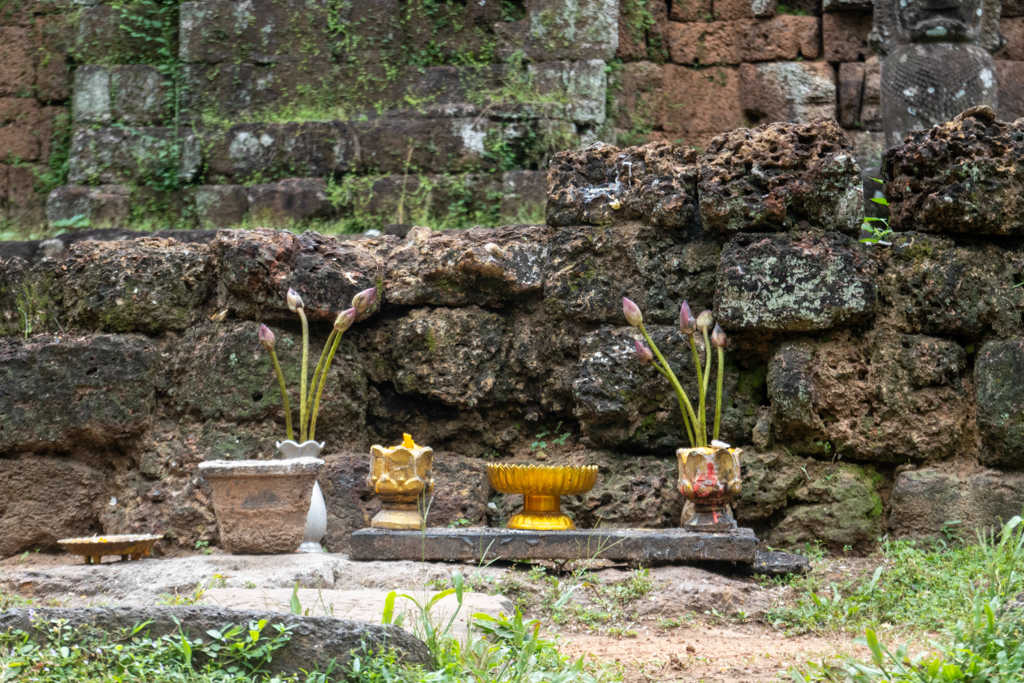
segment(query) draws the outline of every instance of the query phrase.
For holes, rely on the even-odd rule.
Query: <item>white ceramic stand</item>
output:
[[[326,534],[327,524],[327,515],[326,504],[320,488],[318,482],[314,483],[303,541],[299,547],[297,552],[316,553],[324,552],[320,542]],[[288,440],[275,444],[285,459],[292,459],[302,457],[317,457],[324,447],[324,442],[307,441],[301,444]]]

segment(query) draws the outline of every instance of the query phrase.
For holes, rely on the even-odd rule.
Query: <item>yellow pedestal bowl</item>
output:
[[[487,469],[490,484],[495,490],[507,494],[524,495],[524,506],[522,511],[516,514],[509,520],[507,528],[539,531],[575,529],[575,525],[570,517],[560,511],[560,497],[566,495],[579,495],[588,491],[595,485],[598,475],[598,467],[594,465],[586,466],[551,466],[488,464]]]

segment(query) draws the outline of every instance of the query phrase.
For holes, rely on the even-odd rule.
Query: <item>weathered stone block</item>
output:
[[[83,217],[91,228],[108,228],[125,227],[130,213],[129,201],[130,189],[127,185],[104,185],[93,187],[67,185],[54,189],[47,198],[46,215],[50,227],[57,227],[58,223],[78,223]]]
[[[867,59],[865,63],[865,75],[863,99],[861,111],[861,125],[865,130],[882,131],[881,84],[880,60],[876,55]]]
[[[801,124],[772,123],[752,130],[740,129],[717,137],[698,161],[700,209],[704,229],[719,232],[748,231],[766,232],[787,230],[802,224],[854,235],[858,235],[863,211],[860,171],[848,141],[834,120]]]
[[[124,123],[143,126],[162,123],[168,108],[168,95],[163,76],[156,67],[144,65],[118,66],[111,69],[110,84],[112,95],[112,115],[114,119]]]
[[[669,18],[669,10],[667,0],[650,0],[644,5],[620,5],[619,24],[619,37],[616,56],[624,62],[629,62],[650,59],[664,61],[667,57],[667,47],[664,40],[664,34]],[[691,0],[691,4],[701,4],[706,6],[706,13],[710,11],[710,0],[703,0],[699,3]],[[685,7],[686,3],[678,2],[673,6],[679,6]],[[685,19],[674,19],[681,22]]]
[[[670,23],[667,30],[667,36],[672,63],[681,64],[737,64],[748,61],[793,60],[799,57],[810,59],[817,58],[819,53],[820,33],[818,21],[815,17],[790,16],[784,15],[768,20],[747,19],[734,21],[727,21],[683,23]]]
[[[841,125],[846,128],[854,128],[859,126],[864,87],[865,68],[863,63],[844,63],[839,66],[838,83],[838,96],[839,100],[838,119]]]
[[[106,128],[80,128],[75,132],[71,144],[68,181],[74,184],[103,184],[138,183],[170,176],[187,182],[194,177],[200,164],[198,139],[190,132],[183,130],[176,134],[174,129],[163,127],[128,128],[110,127]]]
[[[312,219],[327,218],[333,213],[333,207],[327,197],[325,180],[318,178],[290,178],[273,183],[248,187],[249,215],[257,222],[273,224],[293,224]]]
[[[942,537],[947,534],[958,535],[966,541],[972,541],[978,532],[987,533],[1021,512],[1024,507],[1024,476],[1015,472],[985,470],[969,475],[960,475],[933,466],[899,473],[893,489],[890,527],[897,538]]]
[[[203,305],[214,289],[214,264],[207,245],[181,244],[171,240],[141,239],[124,242],[80,242],[72,245],[66,267],[73,277],[65,280],[64,291],[65,309],[72,323],[85,328],[114,332],[140,331],[152,334],[164,331],[185,329],[201,318]]]
[[[411,394],[441,401],[447,405],[472,408],[478,405],[488,405],[508,394],[507,380],[501,374],[508,350],[505,338],[506,322],[501,316],[475,306],[458,308],[416,309],[401,318],[387,322],[371,331],[369,344],[379,350],[380,356],[373,377],[374,382],[391,381],[399,394]]]
[[[887,150],[882,167],[886,195],[890,204],[890,223],[895,230],[913,230],[924,232],[1012,235],[1024,234],[1024,187],[1015,169],[1024,151],[1024,121],[1020,124],[997,121],[989,108],[975,108],[927,131],[916,131],[909,133],[905,144]]]
[[[241,41],[242,32],[247,23],[247,10],[251,8],[238,3],[225,0],[200,0],[181,2],[180,9],[179,57],[183,62],[190,63],[202,62],[213,63],[227,61],[233,56],[234,46]]]
[[[35,78],[35,70],[30,30],[26,28],[8,26],[4,27],[0,26],[0,96],[24,96],[30,94]]]
[[[1024,339],[1015,337],[1008,339],[987,342],[981,349],[975,365],[975,377],[977,396],[977,423],[982,442],[979,459],[982,464],[1009,467],[1019,467],[1024,460]]]
[[[677,319],[680,301],[675,294],[682,291],[695,310],[710,308],[714,292],[715,274],[721,247],[710,240],[696,240],[678,243],[662,229],[630,222],[606,227],[583,227],[558,229],[552,236],[544,288],[545,303],[549,316],[582,321],[618,324],[623,321],[620,299],[627,295],[639,304],[649,320],[669,323]]]
[[[36,100],[24,98],[0,98],[0,161],[37,161],[40,155],[39,127],[40,121],[40,108]]]
[[[575,404],[574,416],[579,419],[585,442],[592,447],[611,448],[626,446],[624,450],[671,454],[688,443],[676,396],[664,378],[652,368],[642,366],[636,359],[634,347],[635,330],[628,327],[604,327],[599,330],[585,335],[579,341],[580,358],[571,388]],[[722,435],[732,444],[741,445],[749,442],[754,420],[752,407],[761,401],[756,383],[733,368],[727,368],[722,400]],[[647,325],[648,331],[674,369],[688,395],[694,400],[698,393],[690,348],[676,329],[667,326]],[[714,404],[707,406],[707,424],[714,424]]]
[[[743,525],[763,522],[768,519],[777,511],[782,510],[788,505],[790,496],[808,477],[801,468],[806,467],[809,462],[791,455],[784,450],[762,451],[756,448],[744,448],[741,462],[743,470],[743,489],[740,497],[734,504],[734,511],[737,520]]]
[[[823,62],[779,62],[779,63],[745,64],[740,66],[739,71],[743,110],[749,119],[758,123],[779,122],[806,123],[819,118],[832,119],[836,117],[836,97],[835,74],[830,64]]]
[[[289,177],[324,177],[350,172],[355,167],[357,150],[349,125],[341,121],[272,124],[237,124],[226,131],[211,129],[203,133],[208,175],[210,182],[244,182],[259,179],[270,180]]]
[[[421,172],[459,172],[493,168],[496,163],[488,156],[486,143],[489,138],[497,143],[502,134],[501,127],[487,120],[474,119],[385,120],[351,123],[359,147],[361,164],[365,169],[380,173],[407,173],[411,168]]]
[[[285,436],[283,406],[277,378],[270,356],[258,342],[258,322],[227,321],[190,328],[179,346],[173,349],[170,402],[180,415],[188,415],[200,421],[221,421],[250,426],[238,431],[244,434],[262,424],[270,423],[273,431],[265,436],[256,452],[245,457],[270,457],[274,451],[274,439],[282,440]],[[351,444],[354,448],[369,449],[366,427],[367,380],[357,353],[349,338],[354,332],[350,332],[342,339],[327,378],[317,419],[317,438],[335,444]],[[301,334],[274,327],[275,347],[291,400],[296,425],[299,414],[296,397],[299,391],[302,349]],[[328,328],[312,325],[310,347],[318,352],[326,341]],[[204,455],[206,459],[224,458],[227,448],[238,448],[233,444],[210,446]]]
[[[996,54],[1001,59],[1016,61],[1024,60],[1024,17],[1003,18],[999,23],[1000,31],[1006,39],[1006,45]]]
[[[120,335],[100,335],[82,338],[15,340],[0,341],[0,383],[5,388],[0,397],[0,451],[69,451],[86,446],[106,448],[135,436],[144,429],[154,408],[159,354],[151,342],[143,337]]]
[[[12,166],[8,169],[8,190],[6,198],[7,208],[7,214],[13,224],[28,227],[34,227],[43,223],[45,211],[44,197],[36,191],[37,178],[47,170],[39,165],[26,165]]]
[[[664,88],[660,93],[654,91],[644,100],[650,102],[657,112],[657,122],[670,140],[676,141],[680,140],[685,144],[706,148],[714,136],[743,126],[745,122],[741,100],[740,83],[737,69],[732,67],[716,67],[710,70],[700,70],[665,64],[663,68]]]
[[[663,143],[654,143],[622,150],[599,142],[579,152],[561,152],[551,160],[548,176],[549,192],[547,219],[549,224],[555,226],[586,224],[600,225],[629,220],[642,220],[657,226],[686,229],[693,227],[696,211],[696,152],[691,148]]]
[[[844,235],[831,234],[820,237],[798,237],[746,234],[737,237],[723,248],[714,308],[721,325],[728,331],[787,332],[805,332],[857,325],[866,321],[874,313],[877,297],[876,286],[860,245]]]
[[[825,12],[821,18],[824,53],[824,59],[829,62],[856,62],[873,55],[867,40],[872,27],[872,11],[865,12]]]
[[[295,316],[287,310],[285,295],[289,287],[295,288],[302,297],[309,320],[333,322],[339,312],[349,307],[349,303],[355,294],[370,287],[383,285],[383,264],[363,246],[359,246],[313,232],[305,232],[298,236],[286,232],[258,229],[253,231],[223,230],[211,245],[218,262],[220,280],[227,294],[225,304],[239,317],[270,322],[285,320],[293,321]]]
[[[896,235],[878,281],[880,296],[887,305],[883,310],[890,314],[889,324],[905,332],[949,336],[964,340],[979,341],[991,335],[1002,337],[1016,334],[1020,325],[1020,307],[1024,306],[1024,291],[1013,286],[1019,256],[1018,250],[1005,250],[997,246],[982,243],[959,245],[947,238],[917,233]]]
[[[196,208],[199,225],[208,228],[229,228],[241,223],[249,210],[248,191],[243,185],[203,185],[193,189],[192,193]]]
[[[98,507],[102,504],[105,487],[104,474],[89,465],[66,458],[26,456],[18,459],[0,459],[0,557],[9,557],[22,550],[56,548],[56,540],[63,538],[91,535],[101,530],[98,521]]]
[[[626,63],[622,68],[609,76],[609,87],[611,91],[611,99],[608,109],[608,115],[618,134],[620,140],[627,139],[632,143],[639,135],[647,135],[657,123],[661,110],[661,101],[665,79],[662,65],[649,62]]]
[[[81,123],[90,123],[109,124],[112,119],[112,110],[110,92],[110,69],[103,66],[83,65],[75,70],[74,94],[72,107],[75,120]]]
[[[564,98],[565,102],[561,107],[564,117],[577,123],[599,125],[604,122],[605,117],[607,82],[606,65],[601,59],[571,62],[547,62],[529,65],[528,73],[537,93],[542,96]]]
[[[507,171],[502,174],[500,215],[504,220],[515,224],[542,221],[548,196],[547,171],[517,170],[519,171]]]
[[[522,49],[529,58],[534,61],[597,59],[608,61],[614,57],[618,46],[618,22],[619,8],[617,0],[541,0],[529,4],[524,25],[525,33],[521,48],[513,43],[507,48],[510,53],[517,49]]]
[[[68,58],[73,40],[73,24],[63,16],[35,17],[34,25],[35,96],[42,101],[59,101],[69,99],[71,92],[71,70],[68,63]]]
[[[720,0],[715,3],[714,14],[714,19],[727,21],[754,18],[773,18],[776,10],[776,0]]]
[[[712,4],[710,0],[681,0],[680,2],[671,2],[670,17],[671,21],[676,22],[703,22],[712,16]]]
[[[384,283],[388,301],[400,305],[415,305],[460,306],[476,304],[498,307],[524,301],[525,297],[541,294],[548,249],[548,228],[540,226],[526,230],[509,228],[471,230],[457,235],[436,234],[420,242],[411,240],[388,255]],[[491,244],[499,248],[487,250]]]
[[[862,460],[895,461],[938,459],[964,451],[967,432],[969,407],[963,380],[966,363],[966,352],[955,342],[931,337],[873,332],[860,339],[819,342],[816,346],[804,341],[781,346],[769,365],[768,393],[773,409],[773,428],[777,439],[793,451],[828,457],[847,456]]]
[[[0,270],[0,335],[23,336],[31,332],[55,332],[59,330],[53,319],[63,319],[60,290],[56,283],[57,278],[56,267],[52,262],[32,267],[22,258],[8,256]]]
[[[1019,118],[1024,117],[1024,62],[996,60],[997,80],[999,85],[997,119],[1005,121],[1015,121]]]
[[[140,2],[119,6],[100,4],[83,8],[78,21],[78,30],[75,39],[74,56],[80,63],[97,64],[117,64],[158,63],[161,58],[159,50],[169,48],[173,53],[178,48],[174,45],[167,45],[163,31],[167,17],[160,13],[156,6]]]

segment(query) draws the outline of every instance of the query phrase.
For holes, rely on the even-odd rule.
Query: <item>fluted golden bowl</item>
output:
[[[595,485],[598,475],[598,466],[552,466],[488,464],[487,469],[490,484],[495,490],[507,494],[524,495],[524,506],[522,511],[514,515],[509,521],[507,527],[511,529],[540,530],[557,530],[576,529],[572,519],[560,511],[560,497],[564,495],[579,495],[588,491]]]

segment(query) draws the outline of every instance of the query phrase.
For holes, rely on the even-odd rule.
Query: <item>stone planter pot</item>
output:
[[[704,448],[681,448],[676,451],[679,464],[679,490],[684,497],[693,502],[695,515],[689,520],[681,519],[681,526],[692,531],[705,532],[731,531],[738,527],[727,506],[741,493],[740,463],[739,459],[741,448]]]
[[[222,460],[200,463],[199,473],[210,485],[223,548],[233,554],[278,554],[295,552],[305,534],[312,490],[317,478],[324,466],[324,461],[310,456],[286,460],[246,460],[238,461]]]
[[[319,553],[324,552],[321,542],[327,531],[327,513],[326,504],[320,488],[318,482],[314,482],[304,536],[297,552]],[[294,441],[287,440],[282,442],[277,442],[276,446],[285,460],[307,457],[316,458],[324,448],[325,442],[306,441],[300,444]]]

